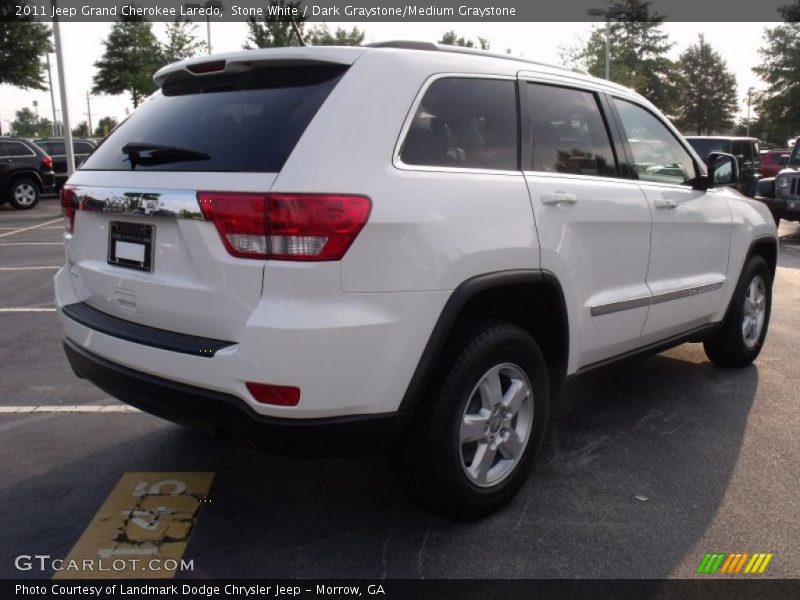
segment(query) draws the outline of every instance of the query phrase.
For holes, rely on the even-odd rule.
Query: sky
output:
[[[593,23],[474,23],[328,23],[331,29],[356,25],[366,30],[366,42],[402,39],[410,40],[437,41],[445,31],[454,27],[458,34],[475,39],[479,36],[490,39],[492,51],[504,52],[508,47],[515,54],[547,62],[559,63],[559,48],[573,46],[588,39]],[[670,56],[675,59],[689,44],[696,43],[698,34],[703,33],[706,41],[720,53],[736,76],[741,116],[747,112],[745,99],[748,87],[763,88],[763,84],[750,69],[760,62],[758,52],[764,28],[775,23],[684,23],[664,23],[664,30],[675,44]],[[112,23],[63,23],[61,27],[71,128],[87,118],[87,93],[91,88],[95,62],[101,57],[103,50],[102,41],[108,34]],[[26,106],[34,110],[33,101],[37,101],[39,114],[52,120],[52,108],[49,92],[23,90],[7,85],[0,85],[0,122],[5,133],[17,110]],[[246,23],[211,23],[213,52],[242,49],[247,33]],[[102,116],[112,116],[120,120],[133,108],[129,95],[115,96],[98,95],[90,98],[92,120],[94,127]],[[56,105],[60,116],[60,101],[54,55],[51,58]],[[154,30],[159,39],[164,39],[165,23],[155,23]],[[204,23],[195,30],[201,39],[205,39],[206,28]]]

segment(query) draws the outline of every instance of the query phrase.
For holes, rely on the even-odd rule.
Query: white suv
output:
[[[273,452],[307,456],[392,451],[413,495],[431,509],[460,518],[476,518],[507,502],[522,485],[544,438],[552,392],[567,377],[634,354],[653,352],[687,341],[704,342],[709,359],[720,365],[745,366],[758,355],[767,331],[777,252],[776,228],[766,207],[720,185],[736,178],[736,158],[712,154],[712,176],[671,124],[652,105],[630,90],[570,70],[506,56],[418,43],[391,43],[359,48],[292,48],[246,51],[193,59],[165,67],[154,76],[160,90],[114,131],[70,179],[62,197],[66,224],[66,263],[54,279],[67,356],[76,372],[127,403],[163,417],[236,437]]]

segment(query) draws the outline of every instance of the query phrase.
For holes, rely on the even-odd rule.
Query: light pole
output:
[[[610,81],[610,48],[611,26],[611,19],[617,19],[627,12],[627,8],[619,4],[614,4],[605,9],[598,8],[587,10],[587,15],[592,16],[600,16],[604,17],[606,22],[605,35],[605,79]]]
[[[71,176],[75,169],[74,152],[72,140],[72,135],[69,122],[68,105],[66,88],[63,55],[60,33],[60,24],[58,18],[53,18],[53,30],[58,74],[61,100],[63,128],[63,133],[67,165],[67,177]],[[57,0],[53,0],[53,7],[55,8]]]
[[[204,8],[208,11],[206,13],[207,27],[207,44],[208,54],[212,53],[210,20],[212,11],[217,10],[222,10],[224,5],[221,0],[207,0],[203,3],[185,3],[184,6],[188,9],[197,9]]]
[[[747,91],[747,116],[746,137],[750,137],[751,107],[751,99],[754,88],[750,86]]]
[[[54,92],[52,82],[52,77],[50,61],[50,54],[46,52],[46,59],[48,78],[48,82],[52,108],[53,115],[52,130],[52,136],[55,137],[56,135],[57,120],[55,100]]]

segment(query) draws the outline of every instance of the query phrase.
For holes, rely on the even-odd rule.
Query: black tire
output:
[[[37,205],[40,199],[40,190],[37,182],[32,179],[26,178],[16,178],[10,185],[8,191],[8,201],[15,209],[22,210],[27,210],[31,209]]]
[[[549,414],[549,383],[546,362],[537,344],[528,332],[518,326],[494,321],[471,325],[449,346],[427,398],[422,401],[406,438],[395,456],[401,478],[411,496],[419,503],[434,512],[459,520],[474,520],[487,515],[510,501],[525,482],[543,442]],[[502,479],[493,484],[476,485],[467,474],[459,430],[469,402],[483,403],[476,386],[493,367],[517,369],[516,373],[524,373],[532,391],[532,402],[522,401],[533,410],[526,442],[517,454],[519,458],[507,465]],[[512,381],[522,382],[524,378],[513,380],[500,375],[501,392],[507,392]],[[496,430],[497,423],[490,422],[485,434],[502,436],[507,429]],[[523,409],[507,423],[509,428],[521,427]],[[495,466],[500,466],[500,459],[506,459],[505,446],[498,450]],[[477,446],[486,441],[475,442],[475,453],[470,460],[473,467],[478,455]]]
[[[768,328],[771,310],[772,289],[772,278],[769,267],[763,257],[754,254],[746,263],[736,287],[725,319],[721,327],[713,336],[704,342],[705,354],[715,365],[728,367],[743,367],[749,365],[760,353]],[[763,282],[765,299],[763,323],[757,337],[753,336],[749,344],[744,332],[745,306],[749,287],[758,277]]]

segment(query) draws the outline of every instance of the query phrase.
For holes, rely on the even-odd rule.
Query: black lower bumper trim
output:
[[[300,457],[345,456],[379,454],[389,451],[402,433],[406,420],[403,413],[389,413],[313,419],[292,419],[268,417],[256,413],[239,397],[183,384],[136,371],[94,355],[69,340],[65,340],[64,348],[73,370],[119,400],[152,414],[179,423],[192,426],[220,436],[232,436],[269,453]]]
[[[219,350],[234,345],[235,342],[226,341],[178,333],[151,327],[135,323],[109,315],[82,302],[62,306],[61,311],[65,316],[91,329],[117,338],[152,347],[196,356],[211,357]]]

